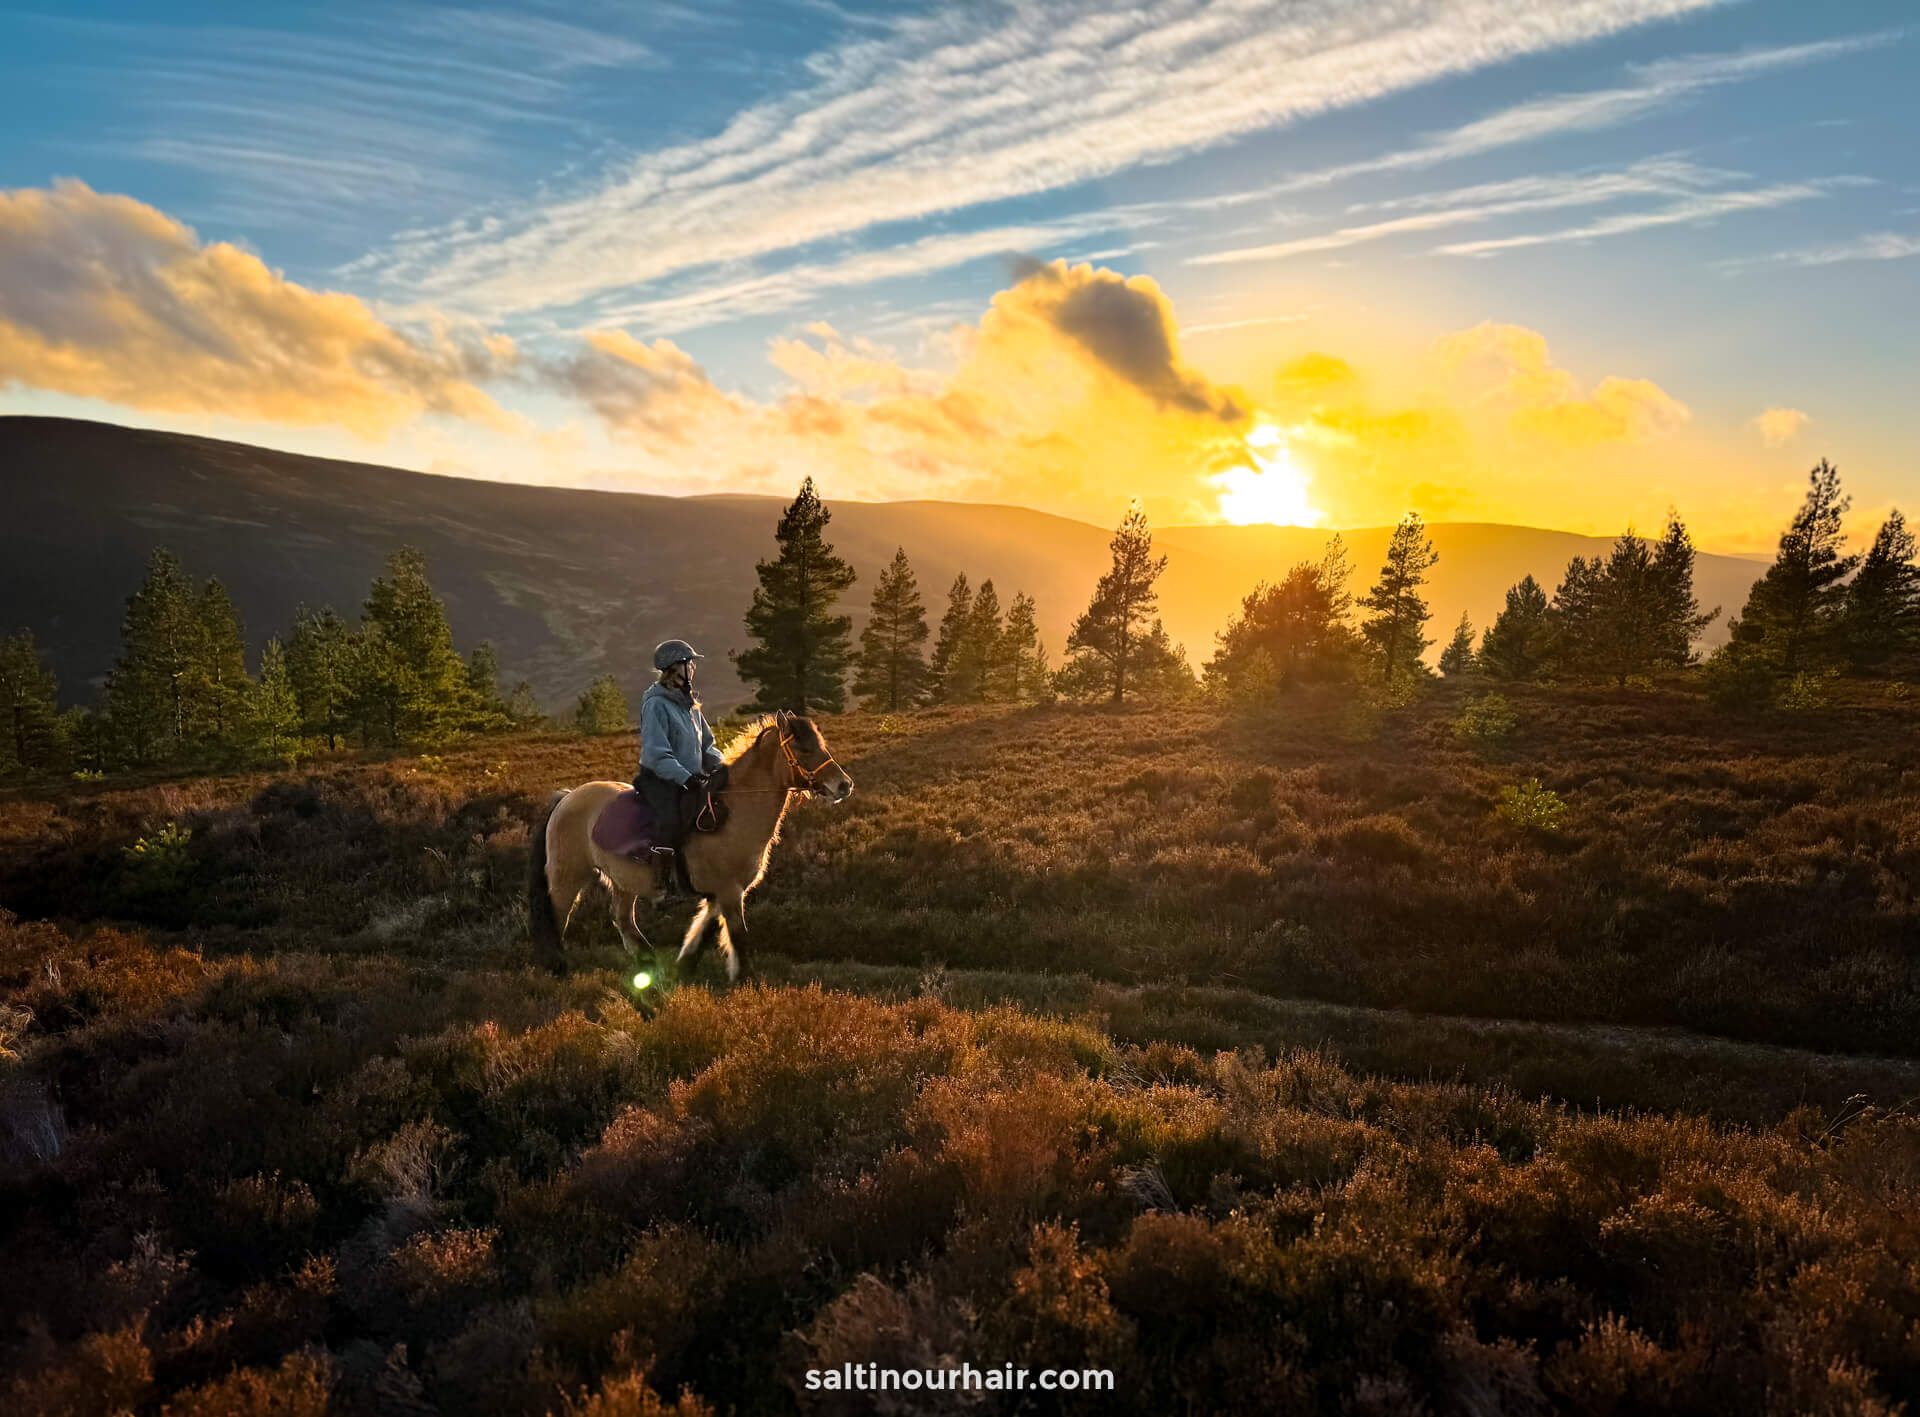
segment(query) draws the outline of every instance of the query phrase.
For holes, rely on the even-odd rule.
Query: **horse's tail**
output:
[[[527,898],[529,932],[536,959],[558,974],[563,965],[562,939],[559,921],[554,910],[548,874],[547,832],[553,813],[567,794],[563,791],[553,794],[535,822],[530,840]]]

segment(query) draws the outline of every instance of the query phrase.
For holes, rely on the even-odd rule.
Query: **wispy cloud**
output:
[[[576,306],[609,289],[633,287],[715,263],[746,261],[880,225],[1062,188],[1458,74],[1708,8],[1716,0],[1575,0],[1526,12],[1465,0],[1426,0],[1357,10],[1334,0],[1199,0],[1114,12],[1060,0],[1021,6],[963,7],[898,21],[881,36],[854,39],[809,61],[815,83],[740,112],[714,137],[653,150],[581,192],[396,241],[375,260],[378,275],[395,286],[477,313],[495,315]]]
[[[1748,190],[1702,194],[1660,208],[1616,215],[1579,226],[1550,231],[1444,245],[1436,249],[1443,254],[1483,256],[1506,250],[1557,243],[1592,240],[1628,234],[1659,227],[1706,222],[1726,215],[1769,209],[1826,195],[1837,187],[1856,184],[1860,179],[1836,178],[1803,182],[1774,184]]]
[[[1810,267],[1852,262],[1896,260],[1920,255],[1920,236],[1893,232],[1878,232],[1865,234],[1845,242],[1792,250],[1783,250],[1763,256],[1725,261],[1718,264],[1725,270],[1759,265],[1786,265]]]
[[[1739,176],[1675,159],[1653,159],[1619,171],[1539,175],[1442,191],[1415,194],[1376,205],[1380,210],[1404,210],[1410,214],[1280,242],[1208,253],[1190,258],[1189,264],[1206,265],[1267,261],[1340,249],[1382,239],[1486,221],[1499,217],[1538,211],[1607,204],[1635,197],[1684,197]]]

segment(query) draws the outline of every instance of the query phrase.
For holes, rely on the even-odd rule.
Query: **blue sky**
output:
[[[0,365],[0,409],[86,412],[484,475],[698,490],[777,483],[797,466],[844,466],[849,495],[900,495],[913,481],[875,471],[916,455],[863,436],[859,458],[790,439],[794,398],[830,399],[868,425],[876,399],[910,397],[1019,402],[1008,373],[1051,357],[982,321],[1034,260],[1148,278],[1180,363],[1243,395],[1236,407],[1293,429],[1300,467],[1333,442],[1266,390],[1289,362],[1323,351],[1363,374],[1369,418],[1449,400],[1470,424],[1480,395],[1434,390],[1435,343],[1469,329],[1524,329],[1551,346],[1539,359],[1488,335],[1504,400],[1595,406],[1622,432],[1542,475],[1588,479],[1659,454],[1656,425],[1734,540],[1767,514],[1817,450],[1836,456],[1874,506],[1917,491],[1905,419],[1920,309],[1920,45],[1913,6],[1647,0],[1182,3],[1141,11],[1059,3],[935,7],[721,3],[502,7],[80,5],[8,12],[0,85],[0,189],[46,193],[66,177],[190,227],[195,250],[230,242],[300,292],[340,292],[496,411],[408,375],[391,418],[352,412],[358,382],[390,380],[391,351],[350,350],[341,416],[249,389],[227,413],[211,389],[239,387],[241,374],[143,379],[104,341],[84,378],[52,351],[89,339],[43,309],[50,230],[102,232],[106,215],[73,204],[0,249],[0,311],[35,349]],[[1544,518],[1562,493],[1516,480],[1524,448],[1446,452],[1462,514]],[[1323,456],[1318,504],[1350,516],[1439,484]],[[1035,500],[1033,468],[967,477],[950,440],[921,455],[928,492]],[[1106,344],[1091,356],[1135,390],[1143,353]],[[124,259],[178,272],[193,253],[172,240]],[[139,295],[101,287],[98,258],[75,279],[107,310]],[[431,353],[449,340],[468,351],[511,340],[513,357]],[[1612,509],[1588,497],[1560,519],[1604,522]],[[675,479],[694,427],[700,475]],[[1057,432],[1023,407],[1021,438]],[[196,346],[243,336],[196,326]],[[1004,299],[1013,320],[1054,320]],[[1091,493],[1060,508],[1097,514]]]

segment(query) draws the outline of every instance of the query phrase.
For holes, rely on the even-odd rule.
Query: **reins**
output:
[[[788,794],[795,791],[816,792],[818,776],[829,766],[839,766],[830,753],[812,770],[800,764],[795,747],[795,738],[785,727],[776,722],[765,724],[756,736],[755,747],[759,745],[768,732],[777,730],[780,735],[778,743],[795,782],[783,787],[773,788],[722,788],[722,795],[731,796]]]

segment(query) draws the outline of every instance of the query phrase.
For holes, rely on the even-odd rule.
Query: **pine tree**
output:
[[[257,756],[273,763],[290,764],[297,758],[300,741],[301,712],[286,652],[278,639],[270,639],[263,650],[259,681],[252,687],[249,720],[251,747]]]
[[[1154,584],[1165,568],[1168,558],[1152,554],[1152,537],[1145,512],[1136,499],[1121,522],[1111,542],[1112,565],[1098,583],[1087,610],[1076,621],[1069,634],[1067,646],[1070,657],[1094,668],[1075,669],[1076,676],[1093,676],[1105,684],[1112,703],[1124,703],[1146,623],[1158,607]]]
[[[1321,562],[1298,562],[1278,584],[1261,583],[1243,598],[1240,612],[1216,638],[1216,652],[1205,668],[1208,682],[1237,701],[1247,701],[1307,679],[1327,677],[1348,660],[1357,642],[1347,619],[1352,601],[1346,587],[1348,572],[1344,545],[1337,536],[1330,540]]]
[[[616,679],[610,674],[597,678],[577,702],[573,723],[579,732],[590,736],[608,736],[626,732],[631,726],[631,717],[627,700]]]
[[[107,702],[111,719],[133,761],[143,764],[171,760],[195,737],[199,728],[196,675],[202,660],[203,624],[197,612],[192,584],[179,560],[162,548],[153,552],[142,586],[129,598],[122,626],[122,650],[108,681]]]
[[[1000,653],[1004,630],[999,600],[991,578],[981,583],[948,665],[946,679],[946,701],[956,703],[978,703],[988,700],[997,686]]]
[[[228,753],[246,747],[247,718],[253,685],[246,671],[244,633],[236,610],[221,581],[208,579],[196,600],[195,610],[200,626],[200,655],[190,678],[201,713],[200,737],[210,745]]]
[[[808,476],[777,526],[778,558],[757,563],[758,586],[744,624],[756,646],[734,656],[740,677],[757,688],[753,706],[761,710],[840,711],[846,700],[845,674],[852,651],[850,617],[832,613],[840,595],[855,583],[855,573],[823,537],[831,516]]]
[[[899,548],[889,566],[881,572],[873,593],[867,625],[863,628],[854,690],[867,708],[896,712],[919,703],[927,692],[930,673],[921,648],[930,635],[917,583],[904,549]]]
[[[1848,588],[1845,612],[1847,650],[1852,666],[1861,671],[1879,670],[1898,657],[1920,652],[1920,565],[1916,565],[1916,540],[1898,509],[1894,509],[1883,524]]]
[[[1810,474],[1808,495],[1781,540],[1775,561],[1751,592],[1741,621],[1749,638],[1758,644],[1761,654],[1782,673],[1791,675],[1827,655],[1844,629],[1843,613],[1847,599],[1846,581],[1860,558],[1842,554],[1842,519],[1851,501],[1841,493],[1837,470],[1823,458]]]
[[[1455,678],[1465,676],[1474,672],[1477,668],[1474,647],[1474,631],[1468,615],[1463,611],[1452,639],[1440,656],[1439,668],[1444,677]]]
[[[1694,641],[1721,612],[1719,607],[1702,613],[1694,593],[1695,547],[1677,512],[1670,510],[1664,532],[1654,551],[1654,571],[1659,599],[1654,662],[1682,668],[1697,661]]]
[[[471,732],[498,732],[510,726],[511,717],[501,696],[499,685],[499,660],[497,652],[490,642],[482,642],[470,652],[465,666],[464,685],[467,706],[464,727]]]
[[[59,748],[58,680],[43,661],[42,654],[30,630],[23,629],[0,643],[0,771],[45,771],[53,765]]]
[[[1424,637],[1424,626],[1431,613],[1419,592],[1428,571],[1439,559],[1426,535],[1422,519],[1416,511],[1404,516],[1393,532],[1379,579],[1360,604],[1376,613],[1361,626],[1361,632],[1381,656],[1383,679],[1390,685],[1399,673],[1415,673],[1421,656],[1431,642]]]
[[[1196,696],[1199,685],[1188,660],[1184,645],[1173,643],[1162,621],[1157,616],[1136,647],[1136,657],[1133,667],[1134,692],[1141,698],[1151,701],[1184,702]]]
[[[1650,546],[1629,525],[1600,567],[1595,585],[1594,611],[1588,642],[1590,661],[1578,668],[1611,676],[1619,685],[1650,667],[1660,649],[1661,622],[1665,599]]]
[[[386,743],[433,742],[457,728],[465,708],[466,667],[454,650],[444,606],[432,590],[424,554],[407,546],[389,557],[386,576],[375,579],[365,604],[355,692],[365,730]]]
[[[1479,670],[1499,679],[1526,680],[1538,677],[1548,662],[1553,631],[1548,600],[1544,590],[1530,574],[1506,592],[1504,608],[1483,636],[1477,658]]]
[[[325,740],[329,752],[338,748],[350,724],[356,673],[356,636],[344,620],[329,607],[317,613],[301,606],[286,651],[289,672],[300,711],[304,734]]]
[[[959,651],[970,621],[972,610],[973,596],[965,574],[957,574],[949,590],[948,605],[940,625],[930,668],[931,690],[934,697],[941,702],[951,701],[949,674],[954,655]]]
[[[544,716],[535,691],[529,681],[523,679],[516,682],[508,694],[505,703],[505,710],[510,721],[517,726],[525,726],[539,722]]]
[[[1037,624],[1037,607],[1032,597],[1017,591],[1008,613],[1002,637],[999,660],[1002,679],[997,695],[1011,702],[1025,702],[1040,696],[1045,690],[1050,678],[1045,648],[1040,639]]]

